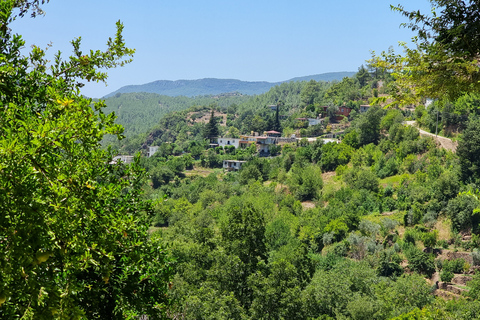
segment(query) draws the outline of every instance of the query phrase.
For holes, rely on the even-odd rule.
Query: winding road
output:
[[[435,141],[439,143],[441,147],[453,151],[451,152],[456,152],[456,147],[457,149],[458,142],[455,141],[455,142],[450,139],[445,137],[437,136],[434,134],[425,131],[416,127],[416,121],[405,121],[404,123],[407,125],[411,126],[415,126],[421,135],[432,136]]]

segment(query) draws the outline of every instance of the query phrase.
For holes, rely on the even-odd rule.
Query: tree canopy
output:
[[[144,176],[137,164],[126,166],[121,163],[108,164],[112,159],[112,152],[100,150],[100,142],[105,134],[121,134],[123,128],[114,124],[115,114],[105,115],[102,111],[104,102],[95,102],[82,96],[79,91],[83,81],[104,81],[107,75],[104,70],[128,63],[134,51],[125,46],[122,36],[123,25],[118,21],[116,35],[108,40],[106,50],[82,53],[80,39],[72,40],[73,54],[65,60],[58,51],[52,64],[47,61],[44,50],[34,46],[27,56],[20,51],[25,42],[7,26],[17,17],[15,13],[20,9],[19,16],[23,16],[32,6],[38,8],[40,1],[29,2],[6,0],[0,3],[0,99],[2,109],[0,119],[0,227],[0,318],[57,319],[117,319],[134,318],[146,314],[153,318],[163,318],[170,302],[167,292],[167,284],[172,271],[170,257],[158,241],[149,238],[143,214],[149,210],[149,203],[140,199],[140,187]]]
[[[373,66],[391,71],[396,80],[393,84],[392,104],[412,104],[427,98],[453,101],[465,93],[476,92],[480,89],[480,70],[478,66],[479,41],[480,29],[478,22],[479,10],[479,5],[477,1],[448,0],[431,0],[432,10],[431,16],[415,11],[407,11],[402,6],[392,7],[392,9],[401,13],[410,19],[410,23],[404,25],[419,33],[413,40],[413,48],[408,47],[406,43],[401,43],[404,49],[404,55],[397,54],[391,49],[387,52],[382,52],[381,56],[374,55],[370,63]]]

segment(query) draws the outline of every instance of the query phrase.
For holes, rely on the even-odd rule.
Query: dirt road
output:
[[[456,152],[456,150],[458,143],[455,141],[454,143],[451,139],[439,136],[437,136],[434,134],[425,131],[420,129],[417,127],[418,132],[419,131],[420,135],[425,135],[433,137],[433,138],[440,146],[453,152]],[[414,121],[406,121],[404,122],[406,125],[415,126],[416,128],[416,122]]]

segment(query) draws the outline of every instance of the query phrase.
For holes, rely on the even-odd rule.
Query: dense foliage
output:
[[[360,106],[390,95],[408,102],[413,91],[402,91],[405,72],[415,60],[401,61],[394,70],[379,62],[360,67],[356,76],[337,82],[289,82],[274,87],[267,93],[237,101],[208,99],[187,109],[183,98],[175,98],[179,110],[165,114],[147,132],[113,144],[125,154],[145,153],[148,146],[159,146],[153,157],[138,156],[132,165],[111,162],[113,151],[98,148],[105,134],[119,135],[122,129],[114,123],[114,115],[103,112],[104,102],[93,102],[78,94],[80,79],[105,80],[97,68],[117,66],[132,52],[123,45],[120,25],[106,52],[81,53],[79,41],[73,41],[75,55],[64,61],[59,58],[49,67],[37,46],[30,57],[21,56],[22,39],[2,28],[0,76],[2,109],[0,143],[0,205],[3,213],[0,217],[0,318],[118,319],[123,318],[250,319],[474,319],[480,317],[480,279],[472,265],[480,265],[478,138],[480,100],[475,92],[455,91],[466,83],[453,83],[442,99],[414,110],[372,106],[360,114]],[[271,148],[269,157],[260,157],[255,142],[243,148],[213,146],[214,135],[236,136],[275,129],[289,138],[293,133],[302,137]],[[432,1],[448,8],[435,22],[418,15],[418,19],[432,25],[436,37],[421,34],[425,47],[432,38],[435,51],[451,34],[434,23],[449,22],[463,12],[453,1]],[[456,153],[438,146],[435,141],[404,122],[414,118],[420,127],[445,134],[462,132]],[[111,99],[138,98],[159,107],[157,97],[147,94],[123,94]],[[0,7],[8,24],[17,1],[3,1]],[[242,160],[240,171],[222,171],[222,160]],[[456,287],[455,302],[446,302],[440,297],[448,286]],[[464,43],[462,27],[445,54],[456,54],[457,43]],[[341,142],[313,138],[332,131],[342,136]],[[342,120],[335,119],[339,107],[350,107],[353,112]],[[20,2],[22,15],[40,1]],[[309,126],[307,119],[321,115],[324,123]],[[452,285],[461,273],[468,285]],[[125,124],[137,127],[136,119]],[[172,255],[176,260],[176,270],[172,268]],[[463,57],[456,68],[469,59]],[[152,235],[146,234],[150,223]]]
[[[0,319],[131,319],[147,314],[153,319],[165,317],[170,301],[166,286],[172,274],[171,259],[160,242],[148,236],[145,215],[150,206],[140,196],[144,171],[137,165],[109,164],[112,159],[110,152],[100,150],[100,141],[105,134],[121,134],[121,127],[114,124],[115,117],[102,112],[103,102],[95,103],[81,96],[78,90],[82,80],[103,81],[107,75],[101,70],[128,63],[133,51],[125,47],[122,37],[122,24],[118,21],[116,35],[108,41],[106,51],[91,51],[85,55],[80,48],[80,39],[73,40],[73,55],[64,61],[59,52],[50,65],[43,50],[35,46],[27,57],[21,51],[25,41],[7,27],[17,16],[17,3],[26,10],[39,2],[0,1],[0,100],[1,104],[0,129],[0,309]]]
[[[343,143],[299,143],[283,146],[280,156],[268,158],[251,157],[239,172],[212,171],[207,177],[180,173],[146,190],[150,198],[160,199],[151,218],[154,225],[166,227],[158,231],[171,246],[178,259],[178,271],[173,282],[173,291],[178,303],[175,314],[186,318],[213,319],[219,318],[312,319],[320,318],[385,319],[405,316],[419,311],[428,312],[433,305],[442,304],[431,295],[432,287],[424,280],[440,270],[444,279],[465,269],[465,262],[444,262],[443,270],[432,248],[452,238],[439,237],[436,226],[450,218],[452,236],[477,224],[475,211],[480,207],[476,194],[461,176],[458,156],[438,147],[430,137],[420,137],[416,128],[403,126],[404,111],[371,108],[353,121]],[[441,310],[450,316],[461,315],[477,303],[461,299],[456,307]],[[171,162],[183,157],[167,156],[162,165],[155,156],[144,160],[144,165],[150,168],[161,166],[171,167]],[[239,150],[208,149],[204,157],[234,157]],[[476,240],[464,243],[456,242],[455,247],[471,251]],[[373,142],[360,140],[361,136],[376,137]],[[321,173],[334,171],[334,177]],[[470,205],[463,211],[463,202]],[[403,235],[398,232],[407,228]]]
[[[479,6],[478,1],[448,0],[431,0],[432,13],[426,14],[417,10],[409,11],[400,6],[392,8],[409,18],[411,24],[404,24],[414,31],[418,31],[418,35],[412,39],[412,48],[408,47],[406,43],[402,43],[405,54],[395,54],[392,49],[372,58],[371,63],[378,68],[392,71],[396,81],[392,83],[393,87],[392,92],[393,104],[414,104],[426,98],[454,101],[466,93],[478,93],[480,84],[480,70],[478,64],[479,47],[478,42],[480,31],[478,22],[479,18]]]

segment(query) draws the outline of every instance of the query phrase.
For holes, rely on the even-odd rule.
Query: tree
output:
[[[205,128],[204,138],[210,139],[215,138],[219,136],[219,129],[217,125],[216,119],[214,114],[214,110],[212,108],[210,119]]]
[[[301,101],[304,106],[313,105],[315,102],[319,97],[320,92],[322,88],[318,82],[312,79],[305,85],[301,91],[300,96]]]
[[[291,171],[290,187],[293,193],[298,200],[303,201],[311,200],[319,198],[319,191],[323,186],[323,182],[321,176],[321,171],[319,167],[315,165],[308,165],[304,167],[295,166]]]
[[[280,108],[284,106],[284,103],[281,99],[277,104],[275,111],[275,117],[274,124],[272,130],[279,132],[281,132],[282,129],[281,128],[280,120],[279,116]]]
[[[99,71],[128,63],[134,51],[125,47],[122,36],[123,25],[118,21],[116,36],[108,41],[106,51],[91,51],[85,55],[80,48],[80,38],[72,41],[73,55],[65,61],[58,52],[52,64],[47,61],[43,50],[34,46],[29,56],[22,55],[23,40],[7,28],[13,20],[41,2],[5,0],[0,3],[0,97],[2,112],[0,118],[0,228],[0,292],[5,299],[0,308],[0,319],[24,318],[47,319],[124,319],[147,315],[151,318],[160,318],[165,316],[170,299],[167,294],[167,284],[172,273],[170,259],[160,243],[147,235],[147,222],[142,218],[150,206],[140,198],[143,174],[137,162],[130,166],[111,164],[112,152],[100,150],[100,142],[106,134],[121,134],[123,128],[114,124],[115,116],[102,113],[104,103],[85,98],[80,93],[81,81],[104,81],[107,73]],[[13,14],[19,4],[20,15]]]
[[[371,78],[371,76],[367,69],[362,65],[358,69],[358,71],[355,76],[358,81],[360,85],[360,87],[364,87],[368,82]]]
[[[449,201],[446,209],[447,215],[451,218],[452,222],[452,231],[459,232],[471,228],[473,233],[478,233],[480,218],[479,213],[477,209],[480,205],[477,194],[476,194],[469,191],[461,193],[455,198]]]
[[[402,267],[400,266],[401,258],[396,254],[391,251],[384,250],[380,253],[379,264],[377,271],[378,276],[391,277],[395,278],[402,275],[404,271]]]
[[[379,182],[377,177],[373,171],[369,170],[359,170],[355,168],[350,170],[346,173],[344,178],[349,186],[356,189],[360,190],[361,189],[365,189],[374,192],[378,192],[379,186]]]
[[[480,27],[477,20],[480,16],[480,2],[473,0],[431,0],[433,12],[433,16],[428,16],[423,14],[418,11],[407,11],[401,6],[391,8],[409,18],[412,22],[406,26],[410,28],[414,31],[418,31],[418,37],[424,41],[433,41],[443,45],[446,50],[452,53],[471,57],[475,57],[480,51]],[[440,9],[440,14],[435,13]]]
[[[479,132],[480,124],[480,119],[473,119],[473,118],[469,120],[466,130],[465,128],[462,138],[459,142],[457,150],[457,154],[460,160],[462,177],[463,181],[468,181],[470,180],[475,181],[480,179],[480,130]]]
[[[330,119],[335,120],[337,112],[339,111],[339,107],[337,106],[331,105],[333,106],[328,106],[326,113],[326,116]]]
[[[432,16],[428,16],[416,11],[408,12],[401,6],[391,8],[407,16],[411,23],[404,25],[418,32],[418,36],[413,39],[414,49],[409,48],[406,44],[402,43],[406,55],[396,55],[391,48],[388,52],[383,52],[379,57],[374,55],[370,63],[374,67],[391,71],[396,81],[393,84],[392,104],[409,104],[416,103],[425,98],[434,98],[444,101],[452,101],[468,92],[478,92],[480,88],[480,72],[477,59],[480,49],[479,41],[480,35],[480,27],[478,23],[479,11],[479,1],[467,0],[431,0],[432,10]]]
[[[356,130],[358,131],[358,138],[360,146],[366,145],[370,143],[378,143],[380,136],[380,125],[382,117],[384,113],[383,109],[376,107],[372,107],[358,119],[355,123]]]
[[[227,214],[225,221],[221,224],[220,229],[227,253],[238,256],[242,263],[238,268],[237,272],[241,283],[237,284],[239,288],[237,296],[244,306],[249,304],[251,301],[252,290],[247,285],[247,278],[257,270],[259,264],[264,262],[266,258],[265,231],[265,226],[264,213],[259,207],[259,199],[247,196],[233,198],[226,204],[224,209]]]
[[[407,250],[405,250],[405,254],[407,257],[409,263],[408,266],[410,270],[426,275],[430,278],[435,272],[434,256],[421,251],[417,247],[412,246]]]

